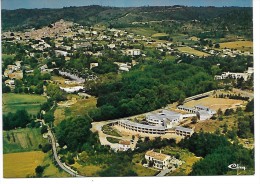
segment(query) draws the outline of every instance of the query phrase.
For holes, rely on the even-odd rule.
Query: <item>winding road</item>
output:
[[[84,177],[79,175],[78,175],[76,171],[72,170],[72,169],[61,162],[58,156],[57,151],[55,138],[51,130],[49,129],[48,128],[48,132],[47,134],[49,138],[50,141],[51,139],[52,148],[54,157],[56,161],[60,168],[64,170],[66,172],[75,177]]]

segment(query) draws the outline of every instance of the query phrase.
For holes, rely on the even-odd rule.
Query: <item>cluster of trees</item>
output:
[[[191,175],[222,175],[226,174],[229,170],[227,166],[233,163],[238,163],[248,168],[254,168],[254,157],[253,150],[246,149],[241,146],[236,144],[232,144],[228,141],[226,137],[207,133],[199,132],[201,133],[194,133],[192,137],[183,140],[178,144],[183,148],[185,148],[192,152],[197,156],[204,157],[193,165]]]
[[[249,97],[245,97],[240,95],[239,93],[239,95],[233,94],[225,94],[227,95],[223,94],[221,94],[216,97],[221,98],[225,98],[234,99],[248,101],[249,99]]]
[[[56,128],[55,126],[56,136],[61,147],[62,147],[67,144],[68,149],[72,151],[81,150],[83,144],[87,142],[91,144],[93,141],[95,144],[95,138],[94,134],[90,131],[91,125],[92,120],[88,117],[84,117],[81,116],[77,117],[72,117],[64,120],[60,122],[60,123]]]
[[[7,115],[3,115],[3,129],[5,130],[9,130],[21,127],[21,128],[25,128],[27,125],[33,121],[30,116],[26,110],[18,110],[14,113],[9,112]]]
[[[49,83],[46,88],[46,91],[47,95],[51,97],[52,99],[53,100],[58,101],[62,101],[67,99],[66,94],[65,92],[60,89],[58,85],[50,83]]]
[[[138,149],[134,151],[137,152],[142,152],[146,151],[150,149],[159,149],[166,146],[174,146],[172,147],[176,146],[176,140],[174,139],[161,139],[161,137],[157,137],[153,140],[150,140],[149,137],[145,137],[144,141],[140,140],[139,139],[137,145]]]
[[[150,111],[156,109],[166,106],[166,105],[175,101],[183,101],[186,96],[190,96],[217,88],[213,77],[208,74],[201,68],[186,64],[179,64],[177,65],[172,62],[162,62],[164,63],[153,62],[149,63],[136,65],[130,72],[123,74],[121,79],[105,83],[98,88],[92,89],[92,93],[98,96],[97,107],[99,108],[93,112],[91,116],[95,120],[114,119],[112,118],[124,117]]]

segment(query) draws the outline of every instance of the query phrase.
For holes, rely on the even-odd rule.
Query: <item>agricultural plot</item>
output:
[[[187,46],[183,47],[178,47],[177,49],[181,52],[188,53],[186,54],[191,54],[196,56],[203,57],[204,56],[205,57],[210,56],[210,55],[204,52],[199,51]]]
[[[28,177],[35,176],[35,168],[39,165],[41,165],[44,159],[45,154],[43,152],[39,151],[34,151],[32,152],[12,153],[3,155],[3,176],[6,178],[23,178]]]
[[[38,95],[20,94],[7,93],[3,94],[3,114],[6,114],[10,112],[14,113],[18,110],[28,110],[26,111],[30,114],[36,115],[39,112],[41,104],[42,104],[47,101],[45,97]]]
[[[251,41],[234,41],[232,42],[228,42],[220,43],[220,48],[223,49],[225,48],[236,49],[243,51],[248,51],[252,52],[253,50],[253,42]]]
[[[43,144],[47,142],[47,140],[43,138],[40,132],[40,129],[36,129],[36,128],[33,129],[27,128],[23,129],[20,129],[8,131],[4,131],[3,134],[3,150],[4,154],[7,153],[21,152],[30,151],[34,151],[39,150],[39,144]]]

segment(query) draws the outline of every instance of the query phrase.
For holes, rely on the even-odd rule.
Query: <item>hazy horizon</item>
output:
[[[189,6],[211,6],[220,7],[227,6],[248,7],[252,7],[253,3],[252,0],[217,0],[219,1],[213,0],[159,0],[161,1],[155,0],[130,0],[132,1],[126,0],[75,0],[71,1],[67,0],[22,0],[24,1],[18,0],[2,0],[1,9],[13,10],[18,9],[33,9],[38,8],[36,9],[47,8],[60,8],[74,6],[78,7],[83,6],[98,5],[102,6],[121,7],[130,7],[153,6],[172,6],[176,5]]]

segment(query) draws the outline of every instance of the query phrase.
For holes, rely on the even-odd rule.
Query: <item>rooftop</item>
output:
[[[152,157],[157,160],[163,161],[168,158],[170,158],[170,156],[165,154],[155,152],[152,150],[150,150],[146,152],[146,155]]]
[[[130,126],[138,127],[139,128],[150,129],[165,130],[165,127],[161,126],[154,126],[146,125],[138,123],[133,122],[129,120],[121,120],[121,122],[129,125]]]
[[[120,139],[119,144],[126,145],[130,145],[130,141],[125,140],[121,140]]]

